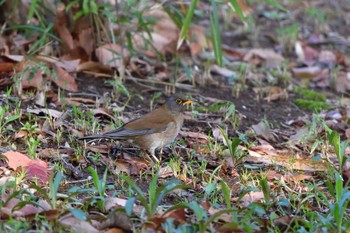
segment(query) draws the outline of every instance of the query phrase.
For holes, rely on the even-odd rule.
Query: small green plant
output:
[[[31,124],[28,120],[25,124],[21,123],[22,125],[23,126],[19,129],[27,132],[27,133],[26,137],[29,138],[33,137],[38,131],[40,131],[39,127],[38,127],[37,123],[33,124]]]
[[[41,138],[33,139],[35,138],[31,137],[27,140],[28,152],[29,154],[32,159],[35,159],[36,157],[36,151],[41,141]]]
[[[137,186],[135,182],[125,175],[123,174],[121,177],[132,189],[136,193],[136,197],[131,197],[129,198],[125,207],[126,213],[130,216],[132,212],[132,208],[137,198],[141,203],[141,204],[145,209],[146,214],[148,219],[151,219],[157,212],[157,208],[164,197],[171,192],[177,189],[185,189],[189,186],[181,184],[176,180],[171,180],[165,184],[158,187],[157,184],[158,178],[158,174],[153,174],[151,182],[148,191],[148,199],[139,186]]]
[[[327,32],[323,29],[327,28],[327,16],[323,9],[312,7],[310,8],[305,9],[305,13],[307,14],[307,20],[313,24],[314,31],[315,29],[317,33],[323,33]]]
[[[87,16],[92,15],[96,17],[102,15],[108,18],[114,18],[114,16],[111,12],[112,5],[108,4],[102,4],[97,2],[99,1],[95,0],[73,0],[75,1],[70,1],[70,2],[67,6],[66,10],[68,11],[74,6],[79,4],[80,8],[75,14],[73,18],[75,20],[76,20],[84,16]]]
[[[344,232],[350,228],[350,219],[346,212],[348,211],[348,207],[350,202],[350,192],[348,186],[344,186],[343,179],[339,173],[335,173],[335,185],[328,181],[327,180],[326,184],[331,194],[334,199],[334,203],[331,203],[327,200],[329,204],[329,210],[324,217],[320,215],[322,221],[326,226],[328,228],[332,229],[332,228],[337,230],[337,232]]]
[[[333,131],[331,130],[325,125],[328,135],[328,140],[329,142],[333,147],[339,163],[339,173],[342,174],[343,170],[343,168],[348,158],[345,153],[345,151],[349,144],[349,140],[341,141],[340,136],[336,131]]]
[[[98,195],[94,201],[96,201],[98,209],[101,211],[104,211],[105,207],[105,192],[107,188],[106,182],[107,176],[107,168],[105,171],[101,180],[99,177],[97,171],[91,167],[88,167],[88,171],[91,173],[93,180],[94,185]]]
[[[223,136],[227,146],[227,148],[232,159],[232,163],[236,166],[242,163],[242,162],[244,158],[247,154],[245,153],[238,147],[242,140],[241,138],[237,138],[229,139],[228,135],[226,134],[224,130],[220,128],[220,130]]]
[[[294,23],[288,26],[283,26],[280,28],[276,29],[277,38],[278,38],[280,42],[284,47],[286,51],[291,52],[294,47],[294,45],[298,37],[300,30],[300,26],[298,23]]]
[[[57,207],[58,191],[59,186],[62,180],[63,176],[62,172],[58,171],[55,176],[51,176],[49,183],[49,189],[50,187],[49,195],[51,202],[50,202],[52,207],[55,209]]]
[[[227,208],[229,209],[219,210],[215,213],[211,215],[208,215],[207,211],[200,205],[195,201],[191,201],[193,202],[187,203],[183,202],[173,206],[166,211],[165,211],[163,215],[164,215],[171,211],[181,209],[187,209],[192,210],[196,218],[196,223],[192,224],[193,227],[194,225],[196,229],[197,227],[197,232],[202,232],[200,233],[209,232],[206,230],[209,230],[212,223],[216,221],[221,215],[226,214],[234,213],[235,209]]]
[[[20,114],[16,114],[6,118],[5,120],[6,114],[7,113],[8,113],[10,109],[9,110],[9,105],[4,105],[6,106],[0,106],[0,135],[2,135],[3,131],[4,130],[6,125],[20,118]]]

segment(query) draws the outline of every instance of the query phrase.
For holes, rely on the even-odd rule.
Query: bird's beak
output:
[[[187,100],[183,102],[183,105],[188,105],[194,102],[195,101]]]

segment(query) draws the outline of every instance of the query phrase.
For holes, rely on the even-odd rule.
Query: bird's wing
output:
[[[130,129],[123,127],[122,127],[115,130],[102,134],[103,136],[107,138],[111,138],[126,137],[143,135],[148,134],[156,133],[158,131],[149,128],[147,129]]]
[[[100,134],[89,135],[78,139],[82,140],[93,139],[106,138],[113,139],[127,137],[143,135],[147,134],[151,134],[156,132],[156,130],[148,129],[137,130],[129,129],[122,127],[115,130]]]
[[[155,133],[161,133],[167,130],[167,128],[174,124],[174,116],[168,114],[163,111],[159,108],[147,114],[140,118],[131,121],[125,124],[121,127],[115,130],[101,134],[92,135],[81,138],[82,139],[108,138],[128,137],[137,136]]]
[[[139,135],[143,134],[158,133],[164,132],[171,123],[174,123],[175,120],[173,115],[172,115],[165,113],[159,109],[157,109],[152,112],[143,116],[143,117],[134,120],[129,122],[122,127],[123,128],[131,131],[138,132],[139,132]]]

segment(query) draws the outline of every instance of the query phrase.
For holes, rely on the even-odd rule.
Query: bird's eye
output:
[[[176,99],[176,103],[179,104],[183,103],[182,102],[182,100],[180,99]]]

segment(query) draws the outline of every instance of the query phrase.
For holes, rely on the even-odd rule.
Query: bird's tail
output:
[[[84,137],[79,138],[79,140],[84,140],[95,139],[106,138],[106,136],[102,134],[97,134],[93,135],[89,135]]]

